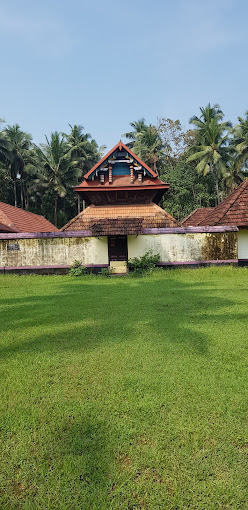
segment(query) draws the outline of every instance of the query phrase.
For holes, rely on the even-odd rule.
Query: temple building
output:
[[[56,273],[66,273],[76,259],[90,271],[97,272],[110,267],[115,273],[126,273],[128,260],[142,256],[149,251],[160,256],[160,264],[163,268],[186,265],[191,267],[201,264],[245,263],[248,259],[248,230],[247,201],[248,179],[218,208],[198,211],[188,217],[181,225],[169,214],[158,205],[169,185],[161,181],[155,171],[147,165],[120,141],[111,151],[107,154],[85,175],[82,183],[75,188],[75,192],[89,205],[59,231],[44,218],[8,205],[0,204],[0,272],[6,273],[13,272],[20,274],[34,272],[45,274]]]
[[[184,219],[180,224],[184,227],[194,227],[199,226],[203,227],[218,226],[236,226],[238,229],[237,237],[238,249],[238,257],[240,265],[248,265],[248,179],[246,178],[237,188],[218,205],[212,208],[203,208],[195,210]]]
[[[83,182],[74,189],[89,206],[64,226],[61,230],[67,232],[87,232],[89,236],[100,237],[106,241],[101,244],[104,260],[108,260],[109,266],[116,272],[126,272],[127,260],[142,254],[150,249],[154,252],[158,252],[156,241],[150,236],[158,233],[158,229],[178,227],[177,221],[157,204],[170,186],[160,180],[156,172],[147,165],[126,146],[121,141],[84,176]]]

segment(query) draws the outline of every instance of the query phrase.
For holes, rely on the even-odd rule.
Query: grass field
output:
[[[248,437],[247,432],[248,268],[219,268],[168,271],[144,278],[111,278],[95,277],[73,278],[66,276],[0,276],[1,374],[1,509],[112,510],[150,509],[155,510],[205,510],[248,509],[247,494]]]

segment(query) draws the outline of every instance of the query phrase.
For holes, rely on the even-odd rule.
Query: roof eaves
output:
[[[248,183],[248,179],[246,179],[240,185],[225,199],[219,205],[215,207],[211,213],[204,219],[204,224],[206,222],[208,217],[209,217],[212,224],[221,224],[221,221],[240,198],[241,195],[244,189],[247,188]],[[238,191],[236,198],[232,201],[229,201],[232,194],[233,194]],[[227,202],[226,208],[225,206],[225,202]],[[220,214],[218,215],[219,210],[220,210]],[[217,220],[216,217],[216,212],[217,214]]]
[[[182,225],[196,213],[199,209],[200,208],[197,208],[190,213],[180,222],[181,224]]]
[[[1,223],[0,221],[0,230],[4,230],[6,232],[10,232],[17,233],[20,231],[14,226],[10,226],[4,223]]]

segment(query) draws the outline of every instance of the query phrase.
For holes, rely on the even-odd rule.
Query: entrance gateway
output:
[[[112,236],[108,236],[108,243],[109,263],[109,267],[116,273],[126,273],[127,269],[127,260],[128,256],[127,251],[127,235],[118,235],[114,236],[110,235]]]

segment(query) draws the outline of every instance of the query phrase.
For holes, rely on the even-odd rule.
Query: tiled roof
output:
[[[186,217],[181,221],[181,225],[185,226],[183,227],[190,226],[195,226],[202,225],[202,222],[210,212],[211,211],[214,209],[210,207],[208,208],[200,208],[196,209],[193,211]]]
[[[22,209],[10,205],[2,202],[0,202],[0,221],[1,223],[10,227],[12,232],[48,232],[59,231],[56,227],[42,216],[38,215]]]
[[[202,220],[201,225],[205,226],[220,225],[227,225],[248,226],[248,179],[247,179],[242,183],[225,199],[217,206]]]
[[[15,229],[9,226],[8,225],[1,222],[0,223],[0,232],[3,233],[17,233],[17,229]],[[0,217],[1,215],[1,210],[0,212]]]
[[[178,222],[174,218],[161,208],[152,202],[148,204],[118,205],[99,206],[91,205],[74,218],[60,230],[67,231],[91,230],[93,234],[98,235],[116,235],[133,234],[137,235],[141,233],[143,228],[161,228],[174,227],[178,226]]]

